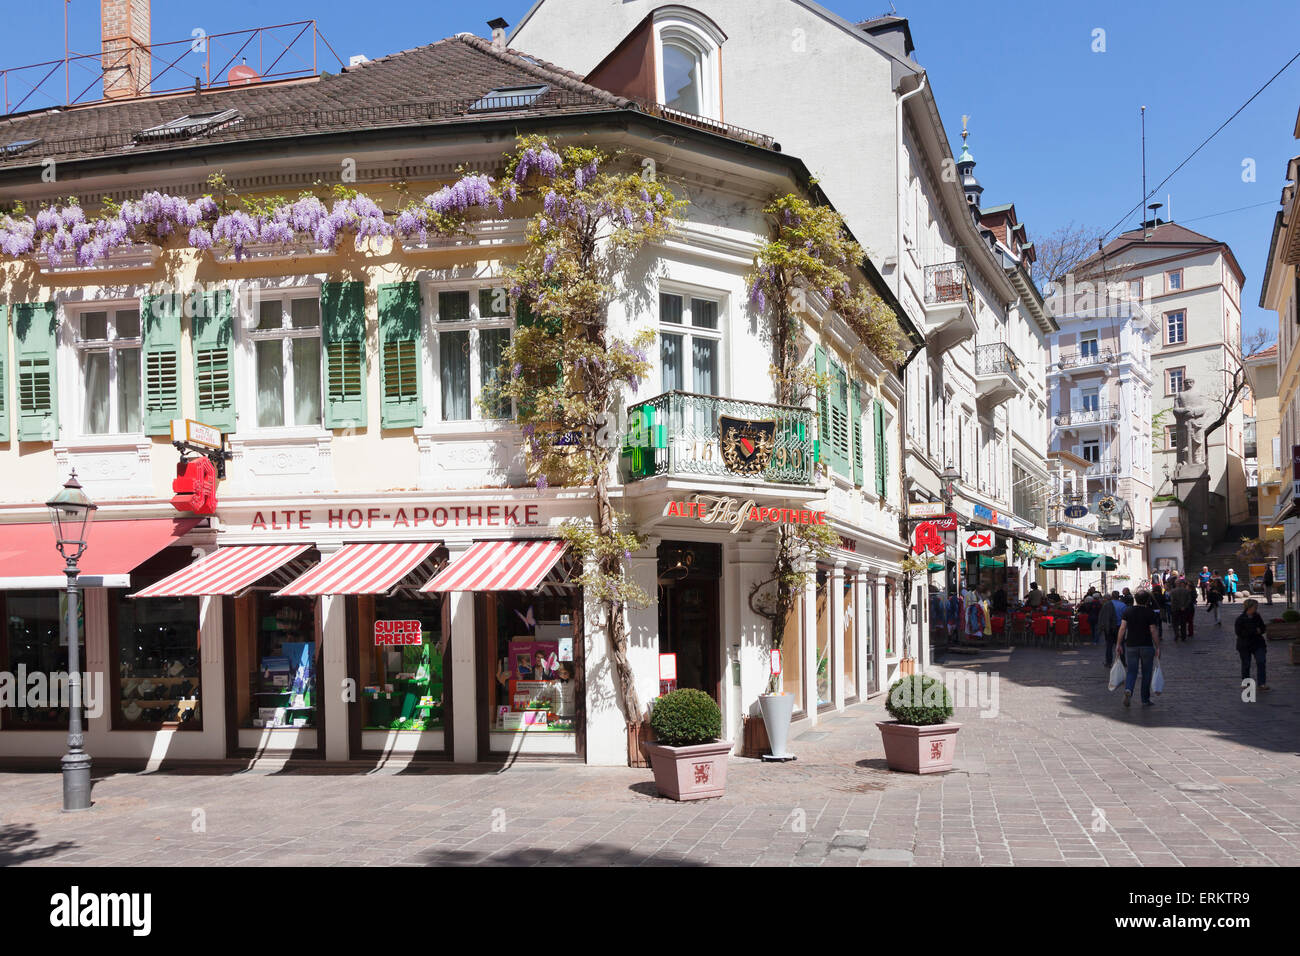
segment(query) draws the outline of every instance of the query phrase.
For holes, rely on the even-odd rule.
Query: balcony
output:
[[[1120,473],[1121,467],[1121,462],[1117,459],[1111,459],[1107,458],[1091,463],[1087,468],[1085,473],[1088,478],[1101,477],[1116,476]]]
[[[1065,354],[1055,363],[1057,368],[1064,370],[1081,370],[1113,365],[1118,361],[1118,355],[1111,349],[1093,350],[1086,351],[1077,351]]]
[[[974,337],[976,330],[974,290],[966,275],[966,267],[961,261],[926,266],[924,271],[926,327],[925,331],[932,355],[942,354],[961,342]]]
[[[978,401],[988,406],[996,406],[1024,392],[1025,386],[1020,373],[1022,364],[1012,349],[1003,342],[977,346],[975,352],[975,375]]]
[[[1101,405],[1095,408],[1073,409],[1054,417],[1055,424],[1059,427],[1073,427],[1117,422],[1120,418],[1120,410],[1118,406],[1110,405]]]
[[[819,448],[813,437],[814,411],[798,407],[752,402],[673,391],[631,407],[621,460],[623,479],[629,483],[654,477],[698,477],[812,486]]]

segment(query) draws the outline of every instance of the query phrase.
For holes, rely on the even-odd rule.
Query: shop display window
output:
[[[487,595],[487,631],[494,654],[491,660],[494,670],[488,693],[489,725],[494,732],[573,733],[580,729],[583,712],[582,642],[576,622],[580,620],[581,592],[575,589],[556,589],[560,594],[506,592]]]
[[[842,586],[842,652],[841,656],[843,677],[846,699],[856,696],[855,667],[855,651],[857,628],[857,618],[854,598],[856,578],[852,572],[845,574]]]
[[[258,728],[312,728],[316,726],[318,701],[316,686],[317,658],[315,599],[277,598],[259,591],[253,599],[253,622],[249,698],[243,725]]]
[[[408,730],[421,731],[442,729],[449,704],[444,669],[447,642],[442,627],[442,598],[439,594],[415,598],[402,596],[359,597],[360,639],[359,675],[362,728],[366,730]]]
[[[114,729],[155,729],[162,724],[175,724],[185,729],[201,729],[200,628],[198,598],[158,598],[134,600],[114,591],[111,612],[115,636],[118,683],[113,721]]]
[[[818,707],[833,705],[831,670],[832,662],[829,611],[829,573],[824,569],[817,569],[816,576],[816,689]]]
[[[13,676],[16,691],[21,684],[23,693],[15,696],[13,705],[3,707],[3,726],[7,729],[66,729],[69,719],[69,708],[50,704],[61,703],[50,692],[56,682],[65,687],[68,670],[68,644],[65,629],[67,592],[61,590],[33,591],[0,593],[0,606],[4,620],[4,669]],[[86,672],[84,605],[84,594],[79,605],[80,621],[78,629],[81,667]],[[40,695],[33,692],[39,687],[31,679],[36,674],[44,675],[40,683]]]
[[[797,713],[804,710],[803,676],[803,591],[795,595],[786,621],[785,632],[781,648],[782,671],[780,685],[782,691],[793,696],[793,710]]]

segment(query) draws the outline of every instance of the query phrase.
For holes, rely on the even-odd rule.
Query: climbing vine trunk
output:
[[[640,721],[641,709],[628,656],[628,645],[623,602],[608,599],[603,601],[610,652],[613,662],[626,722],[632,724]],[[607,469],[602,469],[596,477],[595,485],[597,504],[597,532],[602,535],[613,533],[615,526],[614,514],[608,491],[608,478]],[[616,575],[622,570],[620,561],[616,558],[603,558],[605,566],[602,570],[607,574]]]

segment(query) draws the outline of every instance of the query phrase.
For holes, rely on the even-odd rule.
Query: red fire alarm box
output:
[[[173,482],[174,496],[171,503],[178,510],[203,515],[215,514],[217,504],[216,493],[216,471],[212,463],[206,458],[194,458],[181,460],[177,466],[177,476]]]

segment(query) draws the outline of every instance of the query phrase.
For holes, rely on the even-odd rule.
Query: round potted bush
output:
[[[721,740],[721,713],[717,703],[707,694],[696,689],[682,688],[671,692],[655,701],[650,714],[650,724],[656,738],[655,742],[641,742],[641,749],[652,766],[659,795],[676,800],[687,800],[721,796],[725,789],[726,770],[731,744]]]
[[[895,682],[890,688],[886,698],[886,709],[895,720],[877,722],[882,738],[887,764],[891,770],[921,774],[947,771],[952,768],[957,732],[962,725],[948,722],[954,711],[951,696],[942,682],[926,675],[910,675]]]

